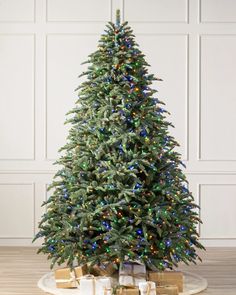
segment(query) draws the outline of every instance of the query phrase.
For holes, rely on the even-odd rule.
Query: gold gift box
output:
[[[92,273],[93,274],[97,276],[111,276],[116,270],[113,265],[112,263],[106,263],[108,264],[100,265],[95,265],[93,266],[91,271]]]
[[[168,285],[164,286],[157,286],[156,289],[156,294],[159,295],[177,295],[179,294],[178,289],[179,288],[175,285]]]
[[[178,291],[181,292],[183,292],[183,276],[182,272],[178,271],[165,271],[161,272],[149,271],[148,274],[149,280],[152,281],[156,282],[158,286],[171,285],[175,285],[178,287]]]
[[[115,294],[118,295],[139,295],[139,288],[137,287],[120,287],[117,289],[116,290]]]
[[[75,288],[77,287],[77,283],[75,277],[74,271],[69,268],[65,268],[61,269],[55,270],[54,275],[55,275],[56,287],[59,288]]]
[[[88,274],[88,269],[87,264],[85,264],[81,266],[74,267],[74,270],[76,278],[79,278],[87,274]]]
[[[75,267],[74,269],[66,268],[59,269],[55,270],[54,275],[55,275],[56,287],[59,288],[77,288],[79,279],[80,277],[86,275],[88,272],[86,263],[85,265]]]

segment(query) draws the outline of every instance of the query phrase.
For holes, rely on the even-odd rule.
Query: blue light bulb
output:
[[[140,183],[136,183],[135,187],[133,188],[138,189],[142,187],[142,184]]]
[[[173,242],[169,239],[165,241],[165,245],[168,247],[170,247],[172,243]]]
[[[144,128],[143,128],[140,133],[141,138],[142,137],[146,137],[147,135],[147,130]]]
[[[139,229],[135,232],[139,235],[143,234],[142,233],[142,229]]]

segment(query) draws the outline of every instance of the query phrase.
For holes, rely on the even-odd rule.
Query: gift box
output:
[[[179,271],[171,271],[155,272],[151,271],[148,273],[148,277],[150,281],[152,281],[156,282],[158,286],[171,285],[175,285],[178,287],[178,291],[181,292],[183,292],[183,274]]]
[[[156,289],[156,294],[159,295],[177,295],[179,294],[178,289],[179,288],[175,285],[168,285],[164,286],[157,286]]]
[[[80,289],[82,293],[82,294],[91,295],[110,295],[112,294],[111,279],[112,278],[106,277],[96,277],[92,275],[87,275],[80,278]]]
[[[138,286],[140,282],[145,282],[146,280],[146,267],[144,264],[132,263],[128,262],[130,263],[124,263],[120,265],[119,274],[119,284],[125,286]]]
[[[107,277],[96,277],[95,280],[95,295],[111,295],[112,291],[111,286],[111,278]]]
[[[107,263],[99,265],[94,265],[91,270],[92,274],[96,275],[97,276],[111,276],[115,271],[116,270],[113,264],[111,263]]]
[[[66,268],[55,270],[55,279],[57,288],[76,288],[78,285],[79,279],[82,275],[83,276],[88,273],[87,270],[87,266],[86,264],[84,265],[75,267],[74,269]]]
[[[69,268],[63,268],[61,269],[55,270],[54,274],[56,283],[56,287],[59,288],[76,288],[77,286],[77,284],[75,275],[74,270],[72,270]]]
[[[74,270],[76,278],[77,279],[81,277],[86,275],[87,273],[88,275],[88,269],[87,264],[85,264],[83,265],[74,267]]]
[[[155,282],[149,281],[145,282],[140,282],[139,285],[140,294],[143,295],[156,295],[156,286]]]
[[[130,287],[120,287],[116,289],[115,294],[118,295],[139,295],[139,288],[134,286]]]

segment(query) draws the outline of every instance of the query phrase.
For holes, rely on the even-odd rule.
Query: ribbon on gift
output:
[[[108,295],[112,293],[112,288],[109,288],[105,287],[104,290],[104,295]]]
[[[74,271],[70,271],[70,278],[66,279],[55,279],[56,283],[63,283],[76,282],[76,279]]]
[[[122,295],[123,291],[125,288],[124,287],[120,287],[118,290],[119,294],[118,292],[118,295]]]
[[[114,289],[115,292],[112,294],[121,295],[127,295],[127,292],[123,292],[125,291],[132,290],[136,290],[137,294],[139,294],[138,288],[134,286],[125,286],[119,285],[121,286],[118,286],[115,288]]]
[[[72,283],[72,282],[76,285],[78,286],[79,282],[79,277],[77,277],[75,269],[72,269],[69,273],[69,278],[65,278],[59,279],[60,278],[55,279],[56,283]],[[68,268],[64,269],[66,270],[68,269],[69,272],[69,268]],[[68,271],[67,274],[68,276]]]
[[[156,294],[156,287],[155,283],[151,281],[146,281],[148,282],[140,282],[139,285],[139,290],[140,290],[142,295],[151,295]]]
[[[147,282],[147,289],[145,293],[148,295],[150,295],[151,289],[151,282]]]
[[[164,278],[164,272],[158,272],[158,278],[161,282]]]
[[[152,282],[148,281],[146,282],[147,284],[147,290],[143,292],[147,295],[150,295],[151,291],[156,291],[156,289],[154,286],[152,289]]]
[[[122,291],[127,290],[133,290],[131,289],[136,290],[138,290],[137,287],[133,286],[120,286],[117,288],[115,288],[115,294],[118,295],[124,295],[124,292]],[[117,292],[118,290],[118,294]]]

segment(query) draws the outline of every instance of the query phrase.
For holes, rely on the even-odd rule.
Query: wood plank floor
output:
[[[32,247],[0,247],[0,295],[24,295],[28,294],[35,295],[41,295],[46,294],[37,288],[37,281],[42,275],[49,271],[49,263],[43,254],[37,255],[36,253],[37,249]],[[203,295],[236,295],[236,248],[208,248],[206,252],[201,253],[201,257],[203,258],[203,262],[197,265],[185,266],[181,266],[180,269],[183,270],[190,271],[205,277],[208,281],[209,286],[207,290],[201,293]]]

